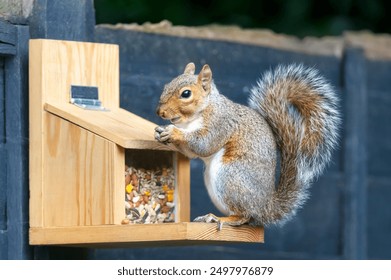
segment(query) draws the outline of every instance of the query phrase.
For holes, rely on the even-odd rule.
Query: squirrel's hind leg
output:
[[[220,231],[222,228],[224,223],[225,224],[232,226],[239,226],[247,223],[251,220],[248,218],[236,215],[231,215],[227,217],[218,217],[215,215],[211,213],[208,214],[203,216],[200,216],[194,219],[194,222],[204,222],[209,223],[216,222],[217,224],[217,229]]]

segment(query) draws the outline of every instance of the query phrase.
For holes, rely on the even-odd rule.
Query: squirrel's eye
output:
[[[189,98],[191,95],[191,91],[189,90],[184,90],[181,94],[181,98]]]

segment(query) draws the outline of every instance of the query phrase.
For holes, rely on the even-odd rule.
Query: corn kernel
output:
[[[131,193],[133,189],[134,188],[132,184],[128,184],[125,189],[127,193]]]

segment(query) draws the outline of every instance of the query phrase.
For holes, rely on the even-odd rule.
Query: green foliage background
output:
[[[130,23],[159,22],[164,19],[171,21],[174,25],[196,26],[214,23],[236,25],[247,28],[267,28],[279,33],[295,35],[300,37],[309,36],[339,35],[346,30],[358,30],[367,29],[377,33],[391,33],[391,1],[381,0],[329,0],[325,1],[305,0],[211,0],[182,0],[95,0],[96,18],[97,23]]]

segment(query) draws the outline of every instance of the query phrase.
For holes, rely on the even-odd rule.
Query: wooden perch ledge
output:
[[[221,231],[217,231],[216,224],[185,222],[180,223],[159,224],[121,225],[85,226],[66,227],[34,228],[30,228],[30,244],[35,245],[74,245],[86,247],[133,247],[149,245],[153,246],[182,245],[209,244],[219,242],[253,242],[264,243],[264,229],[260,227],[245,226],[235,227],[225,225]]]

